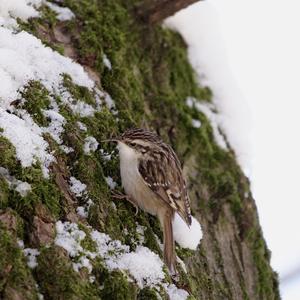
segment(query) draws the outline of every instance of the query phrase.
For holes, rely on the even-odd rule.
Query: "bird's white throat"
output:
[[[121,163],[128,162],[128,163],[132,163],[135,161],[137,161],[138,156],[134,149],[131,148],[125,144],[121,142],[118,142],[118,147],[120,159]]]

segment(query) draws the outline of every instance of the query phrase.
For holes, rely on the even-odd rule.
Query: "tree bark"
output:
[[[0,167],[6,168],[12,176],[31,185],[31,189],[26,197],[22,197],[8,185],[4,177],[0,175],[0,299],[38,299],[39,293],[43,295],[45,300],[58,299],[68,299],[169,300],[164,287],[173,283],[179,289],[187,291],[193,300],[214,300],[235,299],[268,300],[279,299],[277,276],[270,267],[270,254],[263,237],[254,200],[251,194],[249,182],[241,170],[232,151],[221,149],[215,141],[209,119],[201,112],[185,104],[190,97],[203,104],[212,102],[212,91],[207,87],[199,86],[188,61],[185,43],[177,33],[155,26],[146,26],[137,21],[132,13],[136,0],[118,0],[112,1],[66,0],[61,3],[72,10],[76,17],[70,21],[59,21],[50,9],[42,6],[40,18],[19,26],[42,40],[45,45],[80,63],[97,85],[98,94],[73,83],[70,77],[65,76],[61,94],[52,95],[38,82],[30,82],[22,92],[22,101],[14,102],[15,108],[25,110],[40,127],[50,126],[48,120],[43,117],[43,111],[52,109],[49,99],[57,99],[57,111],[64,116],[62,144],[73,151],[67,153],[61,150],[61,145],[45,133],[50,151],[57,159],[50,169],[50,179],[44,179],[39,163],[24,169],[17,159],[13,145],[0,134]],[[92,271],[85,267],[76,272],[73,265],[79,262],[79,257],[72,256],[55,243],[57,223],[67,221],[77,224],[87,235],[80,246],[89,251],[97,251],[89,233],[93,229],[108,235],[134,251],[139,243],[162,258],[162,253],[158,239],[162,240],[162,232],[157,219],[141,211],[136,216],[134,207],[128,202],[114,200],[107,182],[108,176],[120,185],[119,166],[115,146],[100,142],[131,127],[145,127],[157,132],[164,140],[172,145],[182,162],[191,201],[192,215],[202,224],[203,238],[197,249],[193,251],[176,246],[176,253],[181,262],[176,264],[179,271],[178,280],[174,281],[166,274],[163,282],[159,282],[159,288],[141,287],[129,272],[116,269],[112,271],[105,265],[102,257],[91,259]],[[156,23],[194,1],[148,1],[139,13],[150,23]],[[74,112],[60,100],[67,95],[72,98],[72,105],[80,103],[95,110],[94,115],[83,116]],[[23,252],[20,248],[20,240],[24,241],[24,248],[36,248],[39,252],[36,269],[29,268]],[[74,177],[87,186],[85,192],[79,196],[70,189],[70,177]],[[98,151],[87,153],[84,150],[87,137],[94,137],[99,143]],[[85,218],[75,212],[86,204],[88,199],[93,201]],[[192,125],[191,119],[201,120],[201,127],[196,129]],[[109,94],[115,102],[116,109],[111,108]],[[139,227],[144,229],[144,235],[141,240]]]
[[[137,14],[141,19],[150,24],[158,23],[171,16],[190,5],[199,1],[200,0],[145,0],[139,4],[137,10]]]

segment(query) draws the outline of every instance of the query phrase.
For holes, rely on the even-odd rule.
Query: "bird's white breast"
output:
[[[121,142],[119,142],[118,146],[120,157],[120,169],[122,184],[127,194],[132,197],[135,193],[136,186],[140,179],[140,176],[138,170],[138,156],[136,152],[125,144]]]
[[[127,195],[141,208],[145,211],[154,215],[157,215],[157,210],[160,206],[159,202],[151,190],[146,185],[139,172],[138,167],[138,162],[139,154],[134,150],[123,143],[119,142],[118,146],[120,157],[120,169],[122,184]]]

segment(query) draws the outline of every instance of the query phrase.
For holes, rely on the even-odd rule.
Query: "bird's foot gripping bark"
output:
[[[136,211],[135,214],[136,215],[138,214],[139,210],[139,209],[135,202],[127,195],[120,192],[116,190],[113,190],[111,193],[111,194],[114,199],[120,200],[124,200],[124,199],[128,201],[134,206]]]

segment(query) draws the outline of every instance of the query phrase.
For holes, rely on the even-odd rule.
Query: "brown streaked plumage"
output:
[[[123,133],[118,139],[118,146],[120,154],[120,167],[122,183],[125,191],[133,203],[147,212],[152,214],[158,216],[163,230],[164,238],[164,259],[170,271],[175,271],[176,256],[175,254],[172,222],[175,213],[178,213],[187,224],[191,225],[191,219],[190,204],[185,181],[183,177],[180,163],[175,153],[171,147],[162,141],[160,137],[153,133],[143,129],[130,129]]]

